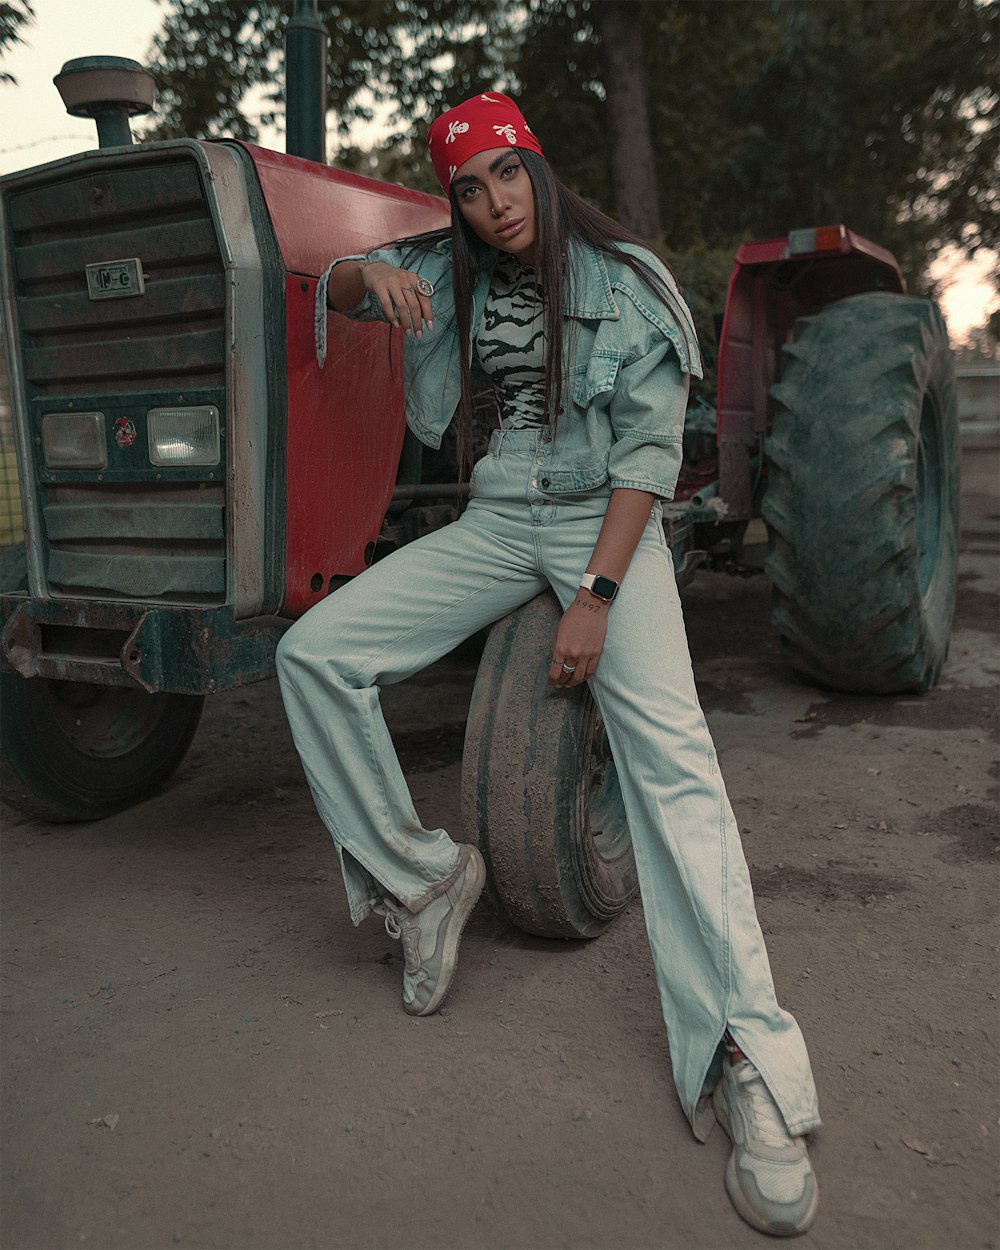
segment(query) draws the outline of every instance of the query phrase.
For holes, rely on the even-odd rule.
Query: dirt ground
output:
[[[210,1248],[284,1250],[375,1248],[740,1248],[770,1244],[736,1217],[721,1185],[729,1145],[720,1130],[702,1147],[693,1140],[675,1098],[638,903],[603,937],[589,944],[553,944],[521,935],[479,908],[465,936],[458,981],[441,1016],[415,1021],[399,1009],[400,951],[377,923],[350,927],[333,852],[312,808],[272,681],[212,699],[194,746],[170,787],[152,802],[89,826],[44,826],[5,811],[3,852],[3,1072],[2,1245],[5,1250]],[[784,668],[769,624],[766,580],[700,576],[685,595],[700,690],[743,832],[781,999],[797,1016],[810,1043],[825,1122],[812,1151],[821,1186],[821,1212],[802,1248],[977,1250],[998,1245],[997,920],[998,450],[996,439],[966,447],[960,603],[951,656],[939,689],[924,697],[866,698],[832,695],[797,683]],[[458,829],[461,739],[476,659],[466,652],[385,693],[385,705],[420,812]]]

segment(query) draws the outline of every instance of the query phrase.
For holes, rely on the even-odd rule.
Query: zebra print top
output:
[[[475,345],[479,363],[490,378],[498,405],[501,429],[508,430],[538,427],[544,422],[544,389],[545,342],[542,297],[535,280],[535,271],[522,265],[515,257],[503,255],[496,264],[482,320],[476,334]]]

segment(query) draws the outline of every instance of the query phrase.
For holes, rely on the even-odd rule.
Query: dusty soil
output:
[[[721,1186],[728,1146],[721,1132],[696,1145],[674,1099],[639,905],[595,943],[562,945],[526,937],[479,909],[464,939],[458,984],[440,1017],[414,1021],[399,1009],[400,953],[377,924],[350,927],[333,854],[306,792],[273,682],[212,699],[193,749],[167,792],[128,813],[84,827],[44,826],[5,812],[2,1235],[4,1250],[215,1248],[493,1247],[733,1248],[769,1244],[734,1215]],[[951,657],[940,687],[926,697],[849,698],[798,684],[784,668],[769,625],[766,581],[703,575],[687,593],[687,618],[702,694],[743,831],[781,998],[797,1015],[810,1042],[826,1125],[812,1149],[822,1189],[821,1214],[802,1247],[971,1249],[997,1246],[997,797],[998,449],[995,441],[966,448],[962,589]],[[419,810],[458,829],[461,738],[476,659],[463,652],[384,697]]]

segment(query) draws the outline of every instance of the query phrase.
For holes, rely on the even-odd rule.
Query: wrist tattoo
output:
[[[602,603],[576,598],[573,605],[579,606],[584,609],[591,612],[600,612],[605,609],[609,605]]]

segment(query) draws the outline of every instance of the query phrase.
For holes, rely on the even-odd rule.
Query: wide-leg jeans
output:
[[[457,872],[457,847],[443,828],[425,828],[416,813],[380,710],[378,685],[403,680],[551,585],[565,609],[573,599],[593,550],[608,502],[609,489],[554,498],[540,490],[550,445],[547,431],[497,431],[474,472],[470,502],[460,519],[390,555],[309,611],[285,635],[278,648],[278,672],[289,722],[320,816],[330,831],[341,860],[352,918],[358,924],[386,893],[416,911],[448,887]],[[608,616],[606,643],[590,686],[603,716],[622,787],[676,1087],[696,1135],[704,1140],[712,1121],[705,1094],[718,1071],[726,1029],[766,1079],[792,1135],[819,1127],[818,1103],[805,1045],[795,1020],[778,1006],[739,835],[695,688],[673,567],[656,505]]]

